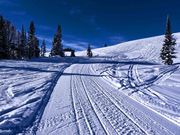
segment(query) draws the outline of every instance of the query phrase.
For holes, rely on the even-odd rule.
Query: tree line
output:
[[[39,40],[36,35],[36,33],[35,26],[33,21],[30,22],[29,30],[27,34],[26,31],[23,25],[22,26],[21,31],[17,31],[16,29],[11,22],[3,18],[3,16],[0,16],[0,59],[26,59],[37,58],[40,56],[45,56],[46,50],[46,44],[44,39],[42,42],[42,44],[39,48]],[[173,64],[173,58],[176,58],[175,53],[175,49],[176,41],[172,34],[171,27],[171,25],[169,16],[168,15],[166,25],[166,29],[164,43],[161,50],[160,54],[160,58],[161,58],[163,63],[169,65]],[[62,30],[60,25],[58,25],[57,30],[54,36],[51,50],[50,55],[51,56],[60,55],[58,56],[64,57],[64,54],[62,40]],[[92,51],[90,45],[88,45],[87,52],[87,56],[91,57],[93,56]]]
[[[3,16],[0,16],[0,59],[26,59],[37,58],[40,56],[44,57],[46,52],[46,44],[44,39],[42,42],[42,44],[39,48],[39,40],[36,35],[36,31],[35,26],[33,21],[30,22],[29,29],[27,33],[23,25],[22,26],[21,31],[17,31],[14,25],[9,21],[3,18]],[[60,25],[58,25],[56,33],[54,35],[51,52],[50,51],[50,56],[54,56],[58,55],[59,56],[64,57],[64,54],[62,40],[62,29]],[[87,56],[92,57],[92,52],[89,44],[87,51]],[[74,53],[73,56],[75,56]]]
[[[29,31],[26,33],[24,26],[22,25],[21,31],[17,31],[14,25],[9,21],[3,18],[3,16],[0,16],[0,59],[26,59],[37,58],[41,56],[45,56],[46,50],[46,44],[44,39],[42,42],[42,44],[39,48],[39,40],[36,35],[36,33],[35,26],[33,21],[30,22]],[[59,24],[53,40],[53,45],[50,55],[51,53],[51,56],[57,55],[64,56],[62,43],[61,42],[62,35],[61,32],[61,27]]]
[[[9,21],[4,19],[3,16],[0,16],[0,59],[23,59],[27,58],[30,59],[33,57],[38,57],[40,56],[39,41],[35,34],[35,27],[33,22],[31,22],[29,27],[28,36],[27,35],[23,25],[22,24],[21,32],[16,30],[15,26]]]

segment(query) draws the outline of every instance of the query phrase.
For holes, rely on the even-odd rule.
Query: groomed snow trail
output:
[[[165,120],[160,121],[159,119],[164,118],[151,111],[147,108],[128,97],[123,94],[103,80],[101,75],[95,74],[92,64],[75,64],[66,69],[63,74],[58,81],[56,85],[39,124],[38,129],[36,133],[38,135],[46,135],[50,134],[55,135],[106,135],[104,134],[113,135],[143,135],[147,134],[158,135],[170,135],[177,134],[161,123],[165,121],[167,123],[170,121]]]

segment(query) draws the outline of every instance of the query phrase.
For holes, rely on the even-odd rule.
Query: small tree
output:
[[[175,53],[175,49],[176,41],[173,37],[171,30],[171,28],[170,19],[168,15],[167,17],[166,27],[165,38],[164,43],[162,48],[161,51],[160,56],[164,64],[171,65],[173,64],[173,60],[171,59],[176,58]]]
[[[42,57],[44,57],[46,52],[46,44],[44,39],[42,42],[41,49],[41,53],[40,53]]]
[[[105,43],[104,46],[105,47],[109,46]]]
[[[93,56],[90,45],[89,43],[87,50],[87,55],[88,57],[92,57]]]

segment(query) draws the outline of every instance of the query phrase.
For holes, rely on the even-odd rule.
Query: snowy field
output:
[[[176,49],[177,55],[176,53],[177,59],[173,59],[175,64],[171,66],[167,66],[161,65],[161,61],[159,57],[161,47],[162,47],[164,36],[155,37],[123,43],[118,45],[101,49],[95,49],[96,55],[101,55],[106,56],[106,54],[112,57],[108,58],[114,61],[119,61],[119,63],[112,64],[106,65],[108,64],[100,64],[94,67],[100,74],[105,75],[105,79],[107,80],[121,91],[135,100],[144,105],[155,111],[164,117],[180,126],[180,67],[179,69],[180,63],[180,34],[176,33],[174,36],[177,41]],[[102,52],[99,54],[96,52]]]
[[[40,111],[44,109],[43,105],[46,101],[48,97],[51,93],[56,82],[60,75],[63,71],[69,64],[66,63],[55,58],[49,59],[44,58],[44,59],[35,60],[31,61],[24,61],[2,60],[0,62],[0,134],[9,134],[17,132],[23,130],[23,128],[29,126],[29,124],[32,124],[32,120],[36,117],[40,117],[42,112]]]
[[[128,42],[108,47],[96,49],[93,50],[93,54],[97,57],[102,57],[107,60],[111,60],[113,62],[109,64],[102,64],[104,63],[97,64],[93,64],[93,71],[97,74],[102,75],[105,80],[119,91],[141,104],[148,108],[154,112],[175,124],[180,126],[180,64],[180,33],[175,33],[174,36],[177,41],[176,48],[176,54],[177,58],[173,60],[175,64],[171,66],[162,65],[160,57],[159,57],[163,42],[165,36],[161,36],[143,39]],[[86,52],[80,52],[79,55],[85,55]],[[175,131],[174,128],[174,133],[178,134],[180,130]]]
[[[180,131],[180,51],[180,33],[176,33],[175,37],[177,41],[176,49],[177,53],[177,58],[174,65],[170,66],[166,66],[161,63],[159,56],[163,41],[163,36],[155,37],[128,42],[104,48],[93,49],[94,58],[83,57],[87,54],[84,50],[75,54],[82,57],[70,58],[62,58],[64,59],[53,58],[47,59],[47,58],[28,61],[0,61],[0,105],[0,134],[13,134],[21,132],[22,134],[53,135],[131,135],[179,135]]]
[[[135,61],[130,64],[124,64],[122,61],[122,64],[111,64],[97,65],[94,67],[99,74],[103,75],[103,76],[112,86],[116,87],[118,91],[125,93],[128,96],[156,112],[173,122],[180,126],[180,73],[179,64],[177,64],[173,66],[165,66],[154,64],[156,65],[149,65],[149,63],[136,63]]]

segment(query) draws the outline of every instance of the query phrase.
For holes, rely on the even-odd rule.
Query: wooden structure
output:
[[[67,48],[63,49],[64,53],[67,52],[71,52],[71,55],[69,56],[74,57],[75,57],[75,50],[74,50],[70,48]]]

